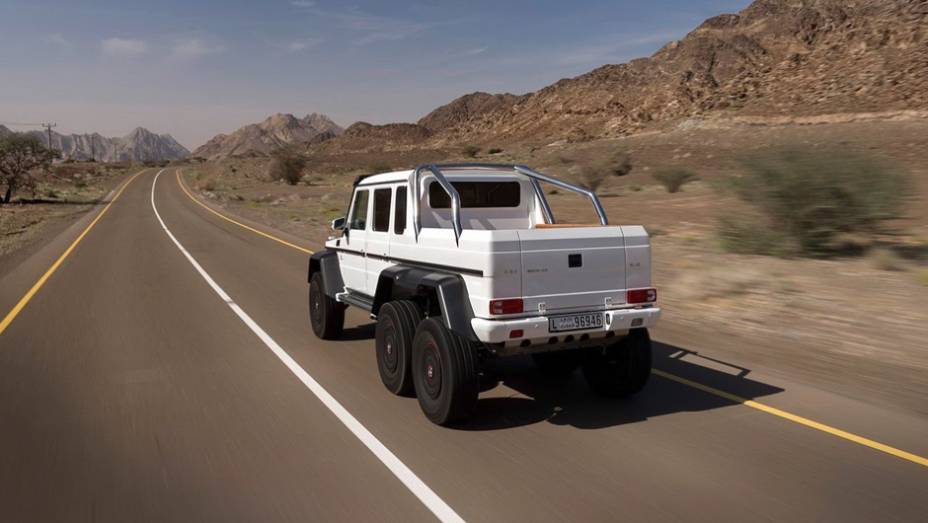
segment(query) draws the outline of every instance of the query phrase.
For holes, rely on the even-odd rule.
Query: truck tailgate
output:
[[[565,312],[575,309],[602,309],[608,304],[617,305],[625,304],[626,272],[626,257],[624,236],[621,228],[616,226],[554,229],[535,229],[518,231],[521,246],[522,268],[522,292],[525,312],[543,311],[549,313]]]

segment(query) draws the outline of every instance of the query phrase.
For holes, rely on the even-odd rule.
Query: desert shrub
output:
[[[917,281],[922,285],[928,287],[928,269],[923,269],[917,272],[916,277]]]
[[[882,248],[876,248],[871,251],[869,257],[874,268],[885,271],[902,271],[905,267],[902,258],[890,249]]]
[[[479,152],[481,151],[480,147],[473,145],[466,145],[462,150],[463,154],[468,157],[472,158],[476,157]]]
[[[688,170],[683,168],[674,168],[657,171],[651,176],[663,186],[664,186],[668,193],[675,193],[679,192],[683,185],[697,178],[695,174]]]
[[[742,216],[737,217],[725,216],[719,220],[718,229],[719,238],[723,249],[729,252],[741,254],[757,254],[775,256],[785,256],[790,254],[789,239],[783,231],[765,226],[764,220],[755,216]]]
[[[759,247],[756,252],[766,254],[773,247],[765,242],[758,246],[758,237],[781,242],[776,251],[815,256],[834,254],[837,249],[836,241],[841,234],[874,232],[887,220],[898,217],[903,207],[911,182],[906,174],[863,155],[841,151],[816,151],[805,149],[781,149],[747,158],[742,161],[745,170],[743,175],[727,179],[726,188],[748,206],[756,217],[735,222],[730,218],[721,222],[720,230],[724,245],[745,253]]]
[[[575,165],[568,170],[581,185],[595,192],[605,181],[608,174],[606,170],[597,168],[589,165]]]
[[[389,172],[393,170],[392,166],[384,162],[377,162],[368,166],[367,170],[369,174],[379,174]]]
[[[492,155],[494,154],[498,154],[503,152],[503,149],[499,148],[490,148],[487,152],[487,153]]]
[[[272,181],[283,180],[290,185],[296,185],[300,180],[306,162],[305,158],[295,151],[290,148],[282,148],[274,151],[272,155],[268,170],[269,177]]]
[[[639,192],[642,190],[642,186],[637,184],[633,184],[629,186],[629,190],[630,190],[633,192]]]
[[[200,184],[200,189],[206,191],[212,192],[216,190],[217,189],[217,185],[214,180],[209,180],[204,183]]]
[[[630,173],[633,168],[631,157],[626,151],[617,151],[610,156],[606,162],[605,166],[611,175],[616,176],[624,176]]]

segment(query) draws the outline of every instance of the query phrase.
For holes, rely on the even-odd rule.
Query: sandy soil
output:
[[[630,175],[609,180],[599,191],[612,223],[643,223],[653,235],[655,280],[666,313],[657,334],[684,349],[708,352],[739,367],[758,368],[804,379],[840,391],[863,390],[890,405],[928,414],[928,268],[928,212],[922,203],[928,200],[928,165],[923,152],[928,144],[928,121],[853,122],[823,125],[763,127],[749,125],[705,128],[689,122],[661,132],[622,139],[516,150],[476,158],[481,161],[526,163],[557,175],[567,176],[563,158],[597,159],[621,149],[632,155],[634,168]],[[739,171],[739,157],[756,150],[779,145],[797,145],[863,152],[889,161],[914,174],[917,192],[905,218],[891,224],[891,234],[859,239],[860,253],[830,260],[792,259],[728,254],[721,249],[714,230],[719,216],[738,210],[736,204],[713,189],[713,179]],[[302,181],[295,186],[265,180],[263,159],[231,159],[186,167],[187,180],[204,199],[228,211],[319,243],[328,235],[328,221],[344,213],[354,175],[365,173],[372,163],[400,166],[401,152],[368,152],[311,162]],[[593,216],[587,202],[558,192],[549,196],[559,221],[590,220]],[[682,192],[670,194],[651,177],[657,169],[677,166],[695,171],[701,179],[685,186]]]
[[[54,166],[50,172],[37,174],[37,183],[34,191],[27,189],[15,193],[12,202],[0,206],[0,257],[7,257],[16,251],[27,247],[39,241],[52,231],[71,222],[88,210],[111,189],[117,179],[128,172],[142,168],[123,164],[68,163]]]

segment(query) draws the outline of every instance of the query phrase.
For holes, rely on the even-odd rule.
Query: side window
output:
[[[351,218],[349,228],[354,229],[362,230],[366,228],[368,207],[369,191],[367,190],[358,190],[356,193],[354,203],[351,214]]]
[[[392,188],[384,188],[374,190],[373,215],[373,230],[379,232],[387,232],[389,229],[390,211]]]
[[[404,233],[406,226],[406,219],[407,191],[406,187],[398,187],[396,191],[396,200],[394,212],[394,233],[400,235]]]

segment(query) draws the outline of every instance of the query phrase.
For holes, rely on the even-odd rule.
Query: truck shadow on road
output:
[[[579,370],[567,378],[556,379],[544,377],[534,367],[530,357],[499,359],[491,369],[492,378],[485,385],[476,413],[470,420],[456,428],[463,430],[496,430],[546,422],[586,429],[596,429],[644,421],[657,416],[686,412],[697,412],[733,406],[736,402],[683,384],[656,374],[652,376],[646,388],[635,397],[617,400],[601,398],[590,392]],[[749,378],[750,370],[700,355],[679,347],[655,342],[653,350],[653,367],[666,373],[748,399],[754,399],[782,392],[782,388],[766,384]],[[516,391],[521,395],[501,397],[493,395],[499,383]]]

